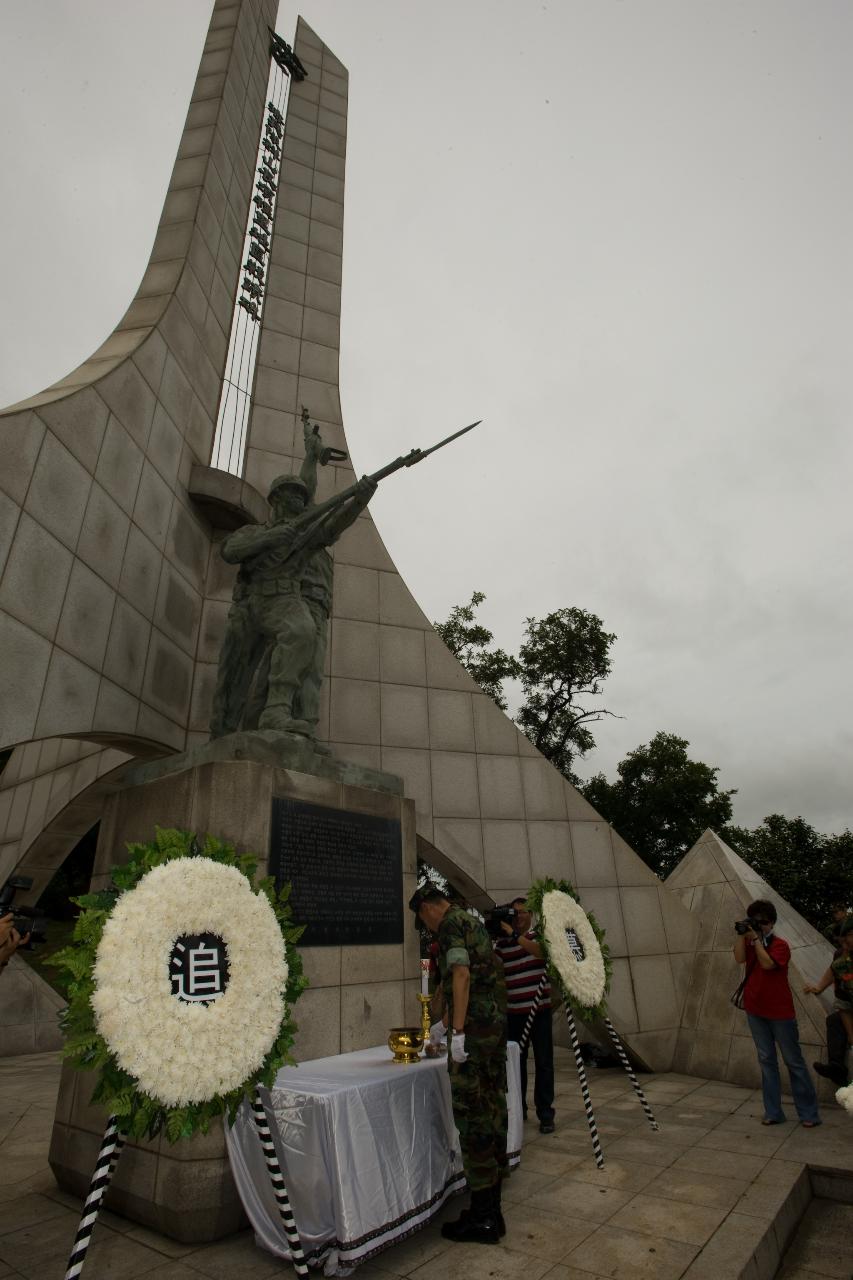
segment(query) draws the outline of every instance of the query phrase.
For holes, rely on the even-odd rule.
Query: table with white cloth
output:
[[[459,1142],[452,1115],[450,1084],[446,1055],[406,1065],[394,1063],[386,1046],[310,1061],[280,1071],[270,1091],[262,1091],[269,1124],[307,1261],[312,1265],[323,1265],[326,1275],[344,1274],[368,1258],[423,1226],[452,1194],[465,1186]],[[236,1185],[260,1246],[287,1260],[290,1252],[249,1105],[244,1102],[231,1130],[226,1126],[227,1145]],[[511,1165],[519,1162],[523,1128],[518,1044],[508,1044],[508,1153]]]

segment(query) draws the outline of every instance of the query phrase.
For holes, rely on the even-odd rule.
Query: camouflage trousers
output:
[[[507,1172],[506,1042],[487,1045],[465,1043],[470,1055],[465,1063],[450,1063],[450,1076],[453,1116],[459,1134],[464,1170],[470,1189],[476,1191],[494,1186]]]

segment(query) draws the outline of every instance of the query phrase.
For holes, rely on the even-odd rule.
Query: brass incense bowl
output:
[[[421,1048],[424,1042],[424,1035],[422,1029],[417,1027],[402,1027],[393,1029],[389,1032],[388,1044],[393,1054],[393,1062],[403,1064],[409,1064],[419,1061]]]

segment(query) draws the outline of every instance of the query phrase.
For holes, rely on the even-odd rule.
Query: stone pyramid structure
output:
[[[795,1003],[801,1042],[807,1062],[825,1058],[825,1017],[832,1006],[828,996],[803,996],[802,985],[818,981],[832,959],[832,947],[817,931],[712,830],[707,829],[666,880],[666,888],[697,917],[700,929],[674,1060],[674,1069],[756,1087],[761,1083],[754,1047],[743,1013],[731,1005],[729,997],[740,981],[743,972],[733,959],[734,921],[744,917],[746,905],[759,898],[773,901],[778,913],[777,932],[789,942],[792,952],[789,976]]]

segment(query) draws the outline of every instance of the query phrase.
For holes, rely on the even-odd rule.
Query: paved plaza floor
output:
[[[541,1137],[535,1124],[527,1125],[521,1168],[512,1175],[503,1194],[508,1234],[499,1246],[455,1245],[441,1238],[440,1221],[456,1215],[464,1200],[456,1196],[430,1226],[357,1269],[357,1280],[391,1280],[395,1277],[449,1280],[681,1280],[763,1280],[777,1273],[786,1280],[849,1280],[853,1272],[853,1206],[836,1198],[853,1176],[853,1119],[834,1104],[824,1107],[822,1128],[806,1131],[793,1120],[774,1128],[761,1127],[761,1095],[749,1089],[675,1074],[641,1077],[661,1130],[651,1133],[624,1073],[614,1070],[591,1071],[592,1093],[606,1160],[603,1171],[595,1168],[576,1077],[566,1052],[557,1050],[557,1132]],[[58,1189],[46,1162],[59,1077],[58,1053],[0,1059],[0,1280],[15,1277],[61,1280],[79,1218],[80,1202]],[[127,1280],[139,1276],[169,1280],[255,1280],[292,1273],[291,1267],[256,1247],[250,1230],[206,1247],[180,1245],[107,1211],[96,1225],[83,1280]]]

